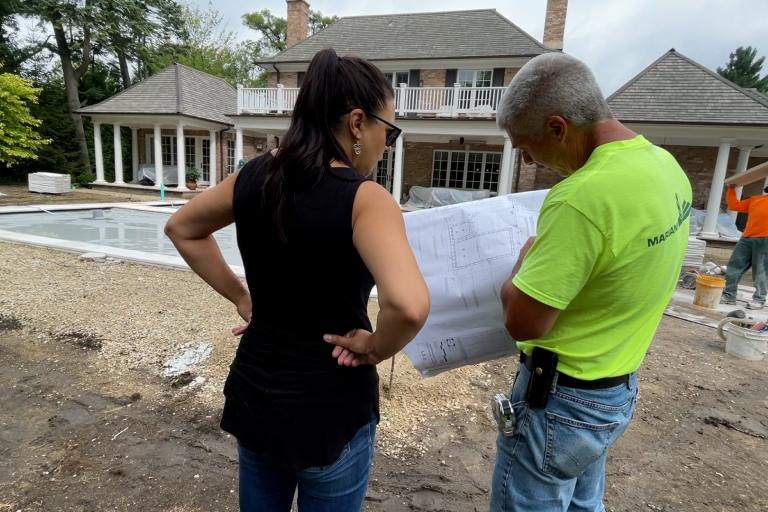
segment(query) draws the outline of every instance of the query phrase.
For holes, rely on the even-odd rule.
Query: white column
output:
[[[138,128],[131,128],[132,134],[131,133],[132,143],[132,182],[137,183],[139,180],[138,174],[139,170],[139,156],[138,133]]]
[[[210,130],[209,133],[210,140],[209,145],[209,187],[213,187],[217,182],[217,160],[218,156],[216,140],[216,130]]]
[[[397,110],[399,116],[405,116],[408,105],[407,90],[408,92],[407,84],[401,82],[398,87],[399,91],[399,96],[397,97],[398,103],[396,106]]]
[[[717,218],[720,211],[720,206],[722,198],[724,183],[732,139],[723,139],[720,144],[717,158],[713,175],[703,228],[700,237],[719,239],[717,228]]]
[[[186,181],[186,161],[184,131],[184,126],[182,121],[178,121],[176,130],[177,148],[177,157],[176,161],[177,165],[177,190],[188,190],[185,185]]]
[[[282,114],[285,108],[285,102],[284,85],[278,82],[276,93],[276,114]]]
[[[243,130],[239,126],[236,130],[235,153],[235,170],[237,170],[239,163],[243,158]]]
[[[735,174],[739,174],[743,172],[747,169],[749,159],[752,148],[750,145],[745,147],[739,147],[739,153],[737,165]],[[736,187],[736,194],[739,199],[741,198],[743,187],[739,186],[740,187]]]
[[[96,172],[96,179],[95,183],[100,184],[106,183],[104,173],[103,154],[101,132],[101,122],[94,122],[94,148]]]
[[[511,193],[513,158],[513,150],[511,141],[509,137],[505,135],[504,138],[504,143],[498,187],[498,195],[505,195]]]
[[[453,95],[451,109],[451,117],[456,117],[458,112],[460,92],[461,84],[459,83],[454,83]]]
[[[163,172],[162,154],[161,137],[161,127],[157,123],[154,127],[154,157],[155,179],[155,185],[158,189],[164,181]]]
[[[121,127],[117,124],[113,124],[113,139],[115,178],[114,184],[124,184],[123,169],[122,151],[121,134]]]
[[[396,200],[400,205],[402,193],[403,173],[403,141],[404,137],[402,134],[396,139],[395,152],[392,194]]]
[[[744,147],[739,147],[739,154],[736,169],[735,175],[739,174],[743,172],[747,169],[750,153],[753,148],[750,146],[746,146]],[[743,190],[743,186],[738,186],[735,190],[737,198],[741,199]],[[735,221],[738,212],[729,211],[731,218]],[[768,177],[765,181],[768,182]]]

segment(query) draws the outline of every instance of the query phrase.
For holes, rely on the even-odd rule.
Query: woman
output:
[[[170,219],[165,230],[192,269],[235,306],[247,325],[232,330],[243,336],[224,389],[226,398],[221,427],[237,437],[240,462],[240,506],[243,511],[288,511],[297,486],[300,511],[353,511],[362,509],[373,453],[375,428],[379,418],[377,363],[395,354],[418,333],[430,309],[427,289],[407,241],[400,207],[382,187],[366,178],[401,131],[394,126],[394,93],[384,75],[367,61],[352,57],[339,58],[331,48],[316,54],[307,71],[294,108],[291,124],[277,151],[255,158],[237,173],[188,203]],[[247,290],[226,265],[211,233],[235,221],[248,286]],[[374,333],[365,308],[374,282],[378,289],[380,312]]]

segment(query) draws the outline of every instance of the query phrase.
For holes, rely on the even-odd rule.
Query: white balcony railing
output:
[[[453,87],[409,87],[403,84],[396,88],[395,106],[397,115],[401,117],[409,115],[446,118],[469,117],[495,117],[505,87],[463,87],[457,84]],[[275,88],[246,88],[238,87],[238,95],[237,114],[283,114],[291,112],[298,95],[299,88],[289,88],[279,85]]]
[[[299,88],[287,88],[279,84],[276,88],[243,88],[238,85],[237,114],[246,113],[266,114],[271,113],[281,114],[291,112],[298,96]]]

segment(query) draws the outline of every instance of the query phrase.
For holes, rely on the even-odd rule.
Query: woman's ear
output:
[[[350,135],[353,140],[359,140],[362,136],[362,127],[364,123],[364,112],[360,109],[353,109],[348,116],[348,127]]]

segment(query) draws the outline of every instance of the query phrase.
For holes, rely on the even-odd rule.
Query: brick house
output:
[[[269,72],[267,89],[238,89],[237,111],[232,117],[236,133],[236,160],[249,155],[245,138],[268,139],[271,147],[288,128],[291,110],[310,60],[321,49],[332,46],[339,55],[353,54],[368,59],[383,71],[395,90],[396,124],[403,129],[403,135],[377,166],[376,179],[401,201],[412,185],[488,190],[494,193],[508,193],[514,189],[512,181],[516,159],[509,139],[496,127],[495,112],[502,93],[518,69],[531,58],[556,48],[547,48],[494,10],[484,10],[349,17],[343,18],[311,37],[307,37],[309,5],[302,0],[287,0],[288,16],[287,50],[257,63]],[[564,27],[561,15],[558,22],[547,27],[554,44],[561,44]],[[561,6],[564,14],[565,1],[550,3]]]
[[[212,185],[236,169],[239,164],[275,146],[289,126],[291,110],[311,58],[320,49],[333,46],[340,55],[355,54],[374,62],[391,81],[396,93],[396,122],[404,133],[379,164],[375,178],[402,201],[412,186],[484,189],[498,194],[552,187],[561,177],[548,169],[522,164],[506,135],[496,127],[496,108],[504,88],[523,64],[539,54],[562,49],[567,0],[548,0],[543,45],[494,10],[485,10],[346,17],[308,38],[309,6],[304,0],[286,0],[288,15],[287,50],[257,63],[269,72],[266,89],[231,88],[224,81],[177,64],[99,104],[80,109],[97,123],[115,123],[133,127],[133,183],[144,167],[182,168],[190,161],[203,170],[203,184]],[[722,200],[722,179],[768,159],[768,96],[739,87],[672,49],[607,98],[616,118],[674,154],[693,182],[695,208],[708,208],[703,236],[715,236],[714,221]],[[103,183],[103,171],[98,179],[101,141],[97,139],[97,183]],[[752,184],[744,193],[757,194],[763,184]]]
[[[316,51],[331,46],[341,54],[356,54],[371,60],[387,74],[396,90],[397,124],[404,129],[403,140],[381,161],[375,178],[401,200],[412,185],[473,189],[484,188],[500,193],[548,188],[562,179],[557,173],[542,167],[522,165],[505,136],[495,126],[496,104],[504,87],[527,60],[544,52],[562,50],[567,1],[548,1],[543,45],[539,43],[493,10],[484,10],[343,18],[325,30],[306,39],[306,3],[302,0],[288,0],[289,47],[283,52],[258,63],[270,71],[268,89],[238,91],[238,113],[232,117],[236,131],[273,138],[287,127],[287,114],[301,84],[306,66]],[[768,159],[768,97],[753,90],[743,89],[672,49],[607,98],[615,116],[636,131],[673,153],[689,176],[694,188],[694,207],[709,209],[704,235],[715,236],[713,223],[719,206],[723,206],[722,181],[726,175],[742,171]],[[762,184],[752,184],[745,193],[759,193]],[[477,180],[477,170],[482,169],[483,179]]]

